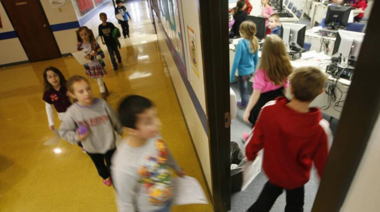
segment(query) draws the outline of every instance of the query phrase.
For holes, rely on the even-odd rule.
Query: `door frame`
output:
[[[230,93],[229,70],[229,48],[228,25],[228,0],[199,0],[201,34],[203,63],[206,103],[206,109],[209,129],[208,133],[209,139],[210,154],[212,185],[212,198],[214,211],[222,212],[231,210],[231,196],[230,192],[231,188],[230,181],[230,122]]]
[[[361,161],[364,154],[373,129],[380,113],[380,91],[379,87],[380,71],[380,62],[374,62],[374,58],[378,53],[380,46],[378,39],[380,35],[377,24],[380,20],[380,1],[374,1],[366,31],[365,37],[361,47],[360,54],[355,68],[355,72],[350,86],[334,140],[324,172],[322,179],[314,204],[312,212],[326,211],[337,212],[341,209]]]
[[[8,13],[6,6],[5,8],[3,1],[5,0],[0,0],[5,11],[7,16],[9,19],[15,32],[17,36],[17,38],[20,42],[28,59],[29,62],[39,62],[37,61],[30,61],[30,57],[26,50],[25,46],[22,40],[19,36],[18,30],[15,26],[11,17],[10,15],[9,17],[9,11]],[[55,45],[59,52],[62,58],[62,53],[58,45],[57,41],[51,28],[50,22],[49,21],[44,10],[40,1],[41,0],[35,0],[37,4],[38,4],[42,11],[47,23],[49,27],[49,31],[50,31],[53,37]],[[50,58],[53,59],[57,59],[55,58]],[[44,60],[40,60],[38,61],[42,61]],[[59,58],[58,56],[57,58]],[[50,60],[49,58],[48,60]]]

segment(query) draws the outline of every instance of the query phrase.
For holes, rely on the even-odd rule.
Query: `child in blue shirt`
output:
[[[123,20],[118,20],[118,22],[122,27],[122,29],[123,33],[125,39],[127,35],[129,37],[130,37],[129,26],[128,22],[129,18],[131,21],[132,19],[129,13],[126,8],[120,0],[118,0],[116,1],[117,7],[115,9],[115,13],[116,15],[120,14],[124,18],[124,22]]]
[[[282,37],[281,34],[282,31],[280,22],[280,18],[278,14],[276,13],[274,14],[273,14],[269,17],[268,22],[268,28],[271,30],[270,34],[276,34],[280,37]]]
[[[241,102],[237,103],[238,107],[245,109],[247,105],[249,100],[248,85],[248,81],[254,72],[258,63],[258,42],[255,36],[256,32],[256,25],[251,21],[244,21],[241,25],[239,29],[241,35],[244,39],[239,42],[237,46],[234,60],[231,72],[230,81],[234,82],[236,69],[238,70],[238,79],[239,87],[241,98]]]

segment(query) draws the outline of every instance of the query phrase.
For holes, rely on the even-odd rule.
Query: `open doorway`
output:
[[[247,38],[236,34],[241,28],[235,25],[247,20],[255,23],[258,46],[258,58],[262,56],[261,49],[265,43],[265,36],[280,28],[278,36],[282,38],[290,59],[291,64],[294,70],[303,67],[311,66],[316,67],[326,74],[328,81],[324,87],[325,91],[311,102],[310,106],[320,108],[324,119],[329,123],[331,132],[335,136],[353,77],[362,44],[365,37],[365,31],[373,2],[369,1],[366,8],[361,8],[348,2],[342,2],[340,6],[315,1],[274,0],[270,1],[263,0],[259,10],[253,6],[257,1],[244,1],[229,0],[230,45],[229,43],[231,91],[231,114],[236,115],[231,123],[231,153],[232,157],[231,172],[231,211],[245,211],[256,201],[268,179],[262,167],[262,152],[256,159],[253,171],[252,181],[244,191],[240,191],[242,181],[242,172],[244,165],[244,153],[245,145],[243,133],[250,133],[253,125],[244,121],[244,116],[249,100],[244,101],[241,94],[243,89],[250,97],[254,90],[254,75],[258,64],[254,64],[253,72],[245,75],[246,85],[242,86],[244,78],[239,73],[239,63],[242,57],[236,55],[238,51],[238,44]],[[319,188],[320,179],[314,166],[310,173],[310,179],[305,186],[304,211],[311,211]],[[270,211],[283,211],[286,204],[285,191],[277,200]],[[268,21],[278,22],[276,26],[269,26]],[[289,91],[283,95],[290,98]],[[235,62],[236,56],[239,61]]]

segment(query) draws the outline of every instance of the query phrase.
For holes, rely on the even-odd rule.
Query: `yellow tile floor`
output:
[[[42,74],[45,67],[52,65],[58,67],[67,78],[76,74],[85,76],[85,70],[72,56],[58,59],[15,66],[0,69],[0,201],[0,212],[66,212],[87,211],[91,212],[104,211],[111,212],[116,211],[115,196],[113,188],[105,187],[89,157],[80,150],[80,148],[62,140],[56,145],[42,145],[54,135],[49,131],[44,104],[42,100],[43,78]],[[119,71],[114,72],[105,47],[106,61],[108,74],[104,79],[111,93],[108,100],[112,107],[116,108],[121,98],[129,94],[136,94],[146,96],[155,102],[159,111],[159,115],[163,123],[162,134],[177,161],[186,171],[188,175],[197,178],[206,192],[206,186],[190,138],[170,77],[165,70],[165,64],[161,61],[156,36],[148,16],[148,9],[145,2],[134,2],[128,7],[138,11],[130,11],[134,17],[131,27],[131,39],[121,39],[122,47],[121,51],[123,64]],[[201,205],[174,206],[171,211],[180,212],[212,211],[212,205]],[[95,96],[100,97],[99,91],[96,81],[90,80]],[[54,148],[59,148],[63,151],[59,154],[54,153]],[[58,118],[56,118],[56,127],[60,125]],[[117,27],[116,20],[112,20]]]

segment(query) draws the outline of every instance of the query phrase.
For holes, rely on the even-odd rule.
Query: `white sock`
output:
[[[100,89],[100,93],[104,93],[105,92],[105,88],[103,79],[101,78],[97,78],[97,82]]]

